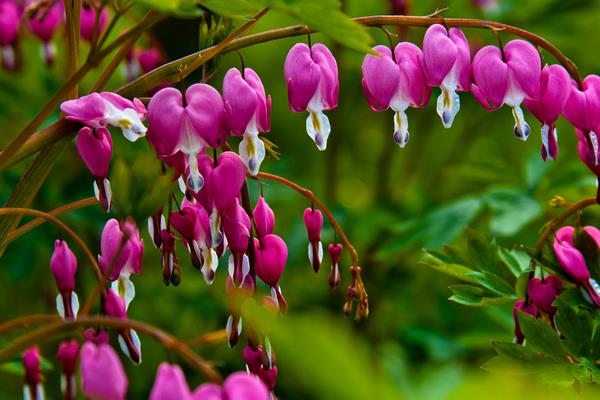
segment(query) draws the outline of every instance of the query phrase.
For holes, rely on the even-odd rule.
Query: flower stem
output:
[[[92,253],[85,243],[75,232],[64,223],[52,215],[48,213],[33,209],[25,208],[20,208],[0,208],[0,215],[15,215],[13,214],[28,215],[43,218],[55,224],[59,228],[69,235],[80,247],[88,259],[95,273],[98,280],[101,279],[102,275],[101,271]]]
[[[34,314],[13,319],[0,324],[0,334],[20,327],[24,327],[34,323],[40,322],[55,321],[59,320],[61,318],[55,314]]]

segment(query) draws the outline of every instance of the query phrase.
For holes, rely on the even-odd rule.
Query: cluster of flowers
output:
[[[600,230],[591,226],[586,226],[580,229],[570,226],[564,226],[557,231],[553,245],[555,256],[566,275],[580,288],[585,298],[596,307],[600,307],[600,286],[590,275],[584,254],[576,245],[578,235],[585,235],[600,249]],[[513,312],[515,323],[515,342],[522,344],[525,338],[520,328],[517,315],[519,311],[538,317],[546,316],[555,327],[554,319],[557,310],[553,303],[563,289],[563,284],[560,278],[555,275],[549,274],[544,276],[531,278],[528,283],[526,299],[517,301],[514,305]]]
[[[55,47],[52,41],[57,30],[65,20],[64,0],[0,0],[0,40],[2,67],[7,70],[14,70],[17,65],[17,54],[16,49],[22,24],[25,25],[32,34],[42,42],[42,55],[45,62],[49,66],[53,64],[55,57]],[[87,42],[91,43],[99,38],[103,32],[109,17],[108,9],[98,1],[92,0],[83,0],[80,15],[80,37]],[[158,48],[154,47],[133,49],[127,56],[124,74],[128,81],[135,79],[142,73],[146,73],[162,64],[164,60],[164,56]],[[99,23],[96,30],[96,19]]]
[[[65,340],[59,344],[57,356],[62,368],[61,380],[64,399],[73,400],[77,398],[77,384],[76,379],[77,365],[79,361],[80,378],[82,391],[86,398],[95,399],[120,400],[127,399],[128,379],[120,360],[108,340],[107,332],[95,332],[92,328],[85,331],[85,342],[81,347],[77,340]],[[149,396],[149,400],[270,400],[268,388],[256,375],[244,372],[236,372],[228,376],[222,385],[211,383],[201,384],[192,392],[180,367],[174,364],[162,363],[157,370],[155,381]],[[24,398],[41,400],[45,398],[42,382],[41,355],[38,347],[34,346],[24,352],[22,360],[25,371]]]
[[[450,127],[460,108],[460,100],[457,92],[470,92],[488,110],[496,110],[504,104],[512,108],[515,120],[514,135],[525,141],[531,132],[521,108],[522,103],[542,124],[542,157],[555,159],[558,153],[556,121],[561,114],[575,127],[579,140],[579,153],[584,162],[596,175],[600,175],[598,138],[596,132],[599,126],[600,104],[598,95],[600,91],[600,77],[591,75],[583,80],[581,87],[569,77],[568,73],[561,65],[547,65],[542,68],[540,56],[535,47],[523,40],[512,40],[501,48],[492,45],[481,48],[471,60],[470,46],[463,32],[457,28],[448,29],[442,25],[436,24],[427,29],[423,42],[423,50],[411,43],[404,42],[397,45],[393,52],[386,46],[377,46],[373,49],[380,56],[366,55],[362,66],[364,91],[373,110],[382,111],[391,108],[394,112],[394,139],[401,147],[405,146],[409,138],[407,117],[405,113],[408,107],[423,107],[428,103],[432,87],[440,87],[441,93],[437,100],[437,111],[445,127]]]

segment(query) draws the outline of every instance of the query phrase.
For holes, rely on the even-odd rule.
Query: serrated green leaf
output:
[[[563,302],[558,302],[558,310],[556,316],[556,322],[559,330],[566,339],[565,346],[574,354],[578,356],[589,356],[592,350],[592,343],[593,325],[591,316],[587,311],[583,310],[577,311],[569,305]]]
[[[522,312],[518,312],[518,317],[521,329],[523,332],[527,342],[527,346],[531,346],[532,349],[539,352],[552,359],[559,362],[566,362],[566,357],[567,353],[557,333],[548,323]]]
[[[503,304],[513,301],[515,299],[504,297],[498,297],[489,291],[480,287],[469,285],[452,285],[450,288],[454,294],[448,299],[450,300],[463,305],[480,307]]]
[[[498,255],[503,262],[506,267],[510,270],[515,277],[519,277],[522,273],[530,270],[529,262],[529,258],[525,253],[513,250],[509,250],[498,246]]]
[[[517,343],[496,341],[492,341],[492,345],[496,351],[499,355],[507,358],[528,361],[540,362],[544,363],[553,362],[530,349],[530,348]]]
[[[501,271],[500,266],[501,263],[497,251],[497,246],[495,242],[486,238],[480,233],[472,229],[468,228],[465,231],[465,237],[467,249],[471,262],[470,266],[482,271],[486,271],[500,275],[505,274],[509,271]]]
[[[487,272],[481,272],[474,271],[467,273],[467,276],[472,277],[474,280],[485,288],[495,293],[500,296],[504,297],[508,297],[517,298],[513,289],[505,280],[498,276],[494,274]]]

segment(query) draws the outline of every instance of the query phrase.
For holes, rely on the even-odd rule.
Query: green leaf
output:
[[[500,296],[507,297],[517,298],[513,289],[505,280],[498,276],[494,274],[487,272],[481,272],[473,271],[466,274],[471,277],[477,281],[481,285],[487,289],[495,293]]]
[[[167,0],[169,1],[161,0],[136,0],[140,3],[158,12],[168,14],[184,17],[192,17],[202,15],[203,11],[198,5],[198,0]]]
[[[576,355],[581,356],[587,356],[591,355],[592,347],[592,343],[593,325],[591,316],[587,311],[583,310],[577,311],[572,307],[566,303],[562,302],[558,302],[559,307],[556,317],[556,322],[561,333],[566,339],[566,345],[569,350]]]
[[[492,372],[505,373],[513,375],[532,375],[550,372],[558,368],[563,365],[558,363],[534,362],[517,359],[509,358],[502,356],[495,356],[486,362],[481,368]]]
[[[519,311],[518,315],[519,323],[527,342],[527,346],[531,346],[532,349],[537,351],[556,361],[566,362],[566,351],[555,330],[547,323],[528,314]]]
[[[480,233],[472,229],[468,228],[465,231],[465,235],[467,250],[471,260],[472,266],[482,271],[487,271],[500,275],[506,271],[501,271],[500,266],[501,262],[497,250],[497,246],[495,242],[486,238]]]
[[[536,199],[527,194],[515,189],[509,188],[496,188],[487,192],[485,196],[485,200],[491,211],[492,216],[490,228],[493,234],[500,236],[512,236],[519,232],[539,215],[541,211],[541,207]]]
[[[468,285],[452,285],[450,288],[454,294],[448,299],[457,303],[469,306],[478,306],[478,307],[502,304],[514,301],[514,298],[504,297],[497,297],[487,290],[476,286]]]
[[[515,292],[518,298],[524,298],[526,295],[529,279],[530,274],[529,272],[525,272],[518,278],[515,284]]]
[[[469,273],[474,271],[469,268],[462,265],[456,264],[450,264],[446,263],[441,259],[435,256],[431,251],[425,250],[426,255],[424,260],[421,263],[435,270],[460,279],[470,283],[477,283],[477,280],[470,276],[469,277]]]
[[[504,264],[512,273],[515,277],[519,277],[524,272],[530,271],[529,258],[524,252],[517,251],[513,250],[510,250],[500,247],[498,249],[498,255]]]
[[[553,362],[530,349],[532,348],[517,343],[496,341],[492,340],[492,345],[496,351],[499,355],[507,358],[527,361],[544,362]]]
[[[341,11],[341,4],[339,0],[267,0],[266,2],[272,9],[284,12],[298,19],[309,26],[321,32],[327,36],[345,46],[358,51],[363,52],[371,53],[372,51],[369,45],[372,41],[371,37],[364,26],[354,21]]]
[[[263,7],[257,3],[263,3],[263,2],[240,0],[229,0],[225,1],[221,0],[202,0],[201,4],[216,14],[233,18],[250,18],[257,14]]]
[[[593,360],[599,361],[600,359],[600,325],[599,325],[595,328],[591,343],[591,354],[590,354]]]

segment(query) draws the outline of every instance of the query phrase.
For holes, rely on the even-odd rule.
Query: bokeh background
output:
[[[414,399],[547,397],[551,395],[585,397],[600,393],[591,387],[559,389],[554,386],[533,387],[529,379],[493,375],[479,369],[494,353],[489,339],[511,340],[513,324],[510,306],[471,309],[448,301],[453,280],[419,263],[423,248],[439,248],[445,243],[460,243],[465,226],[472,226],[510,248],[534,244],[542,224],[556,212],[546,204],[556,194],[573,201],[594,195],[595,181],[576,155],[576,137],[563,119],[558,123],[560,154],[557,161],[542,162],[540,155],[539,123],[527,113],[533,134],[525,144],[512,135],[513,120],[509,108],[488,113],[468,94],[461,95],[461,109],[451,130],[444,130],[435,111],[436,90],[427,108],[408,110],[411,138],[405,150],[392,143],[392,112],[371,112],[361,89],[360,67],[364,54],[342,48],[316,33],[311,40],[327,42],[335,53],[340,70],[340,101],[338,109],[328,113],[333,127],[327,152],[318,152],[304,131],[305,115],[289,112],[282,70],[288,48],[305,37],[284,39],[241,50],[246,64],[257,71],[273,101],[270,140],[278,144],[282,159],[267,158],[261,170],[285,176],[308,188],[329,205],[359,252],[372,313],[360,323],[342,316],[349,257],[343,256],[342,285],[332,292],[327,285],[328,260],[315,276],[306,257],[307,238],[302,220],[303,210],[311,203],[288,188],[268,181],[263,187],[265,196],[276,213],[276,233],[287,239],[289,259],[281,284],[290,308],[277,325],[273,341],[280,369],[276,392],[283,399],[385,398],[383,394]],[[582,76],[600,71],[600,59],[597,55],[600,3],[595,0],[498,0],[499,10],[486,13],[468,0],[443,1],[413,0],[410,13],[422,16],[447,6],[446,17],[488,18],[522,27],[550,40],[578,65]],[[128,316],[154,324],[185,339],[222,328],[226,324],[225,268],[222,264],[214,286],[205,286],[200,273],[193,269],[183,248],[178,251],[183,274],[180,287],[165,287],[161,280],[160,257],[142,223],[140,227],[146,244],[143,273],[133,278],[138,292]],[[10,244],[0,260],[0,321],[27,314],[54,312],[55,290],[48,263],[58,231],[47,223]],[[37,112],[65,80],[62,31],[57,35],[58,61],[51,69],[43,65],[38,41],[24,35],[19,44],[23,62],[16,73],[0,72],[0,144],[3,148]],[[32,205],[44,211],[92,195],[92,180],[70,142],[57,161]],[[169,61],[198,50],[199,21],[169,19],[157,25],[150,34],[160,42]],[[124,359],[130,382],[129,399],[145,398],[150,391],[157,365],[169,355],[150,338],[142,337],[144,362],[138,367]],[[107,217],[95,206],[66,214],[63,218],[97,252],[100,232]],[[213,362],[224,374],[244,368],[239,346],[232,350],[222,344],[197,348],[200,354]],[[129,164],[152,151],[144,142],[130,143],[114,134],[115,158]],[[351,17],[389,13],[388,1],[347,0],[344,7]],[[22,378],[6,365],[0,368],[0,398],[12,399],[20,396]],[[32,159],[27,159],[1,174],[0,200],[3,204]],[[93,287],[95,281],[82,255],[75,249],[80,261],[77,290],[83,298]],[[497,41],[491,30],[467,29],[465,33],[474,49]],[[241,66],[237,54],[227,55],[220,60],[220,69],[209,82],[220,90],[226,69]],[[255,32],[296,23],[284,15],[271,13],[259,23]],[[49,398],[59,398],[58,366],[45,371]],[[45,359],[54,362],[57,339],[41,346]],[[408,40],[421,45],[424,28],[407,29]],[[99,67],[81,85],[82,93],[91,87],[101,71]],[[125,82],[121,69],[106,87],[113,90]],[[383,32],[372,27],[369,31],[377,43],[388,44]],[[203,379],[182,363],[192,387]],[[585,213],[586,223],[598,223],[598,214],[592,210]],[[327,225],[322,238],[325,244],[333,240],[333,230]],[[258,197],[259,185],[249,182],[252,202]],[[542,52],[546,64],[556,62],[549,54]],[[192,75],[185,83],[194,83],[200,76]],[[46,125],[60,118],[57,110]],[[505,44],[511,35],[499,33]],[[12,338],[2,337],[0,347]]]

